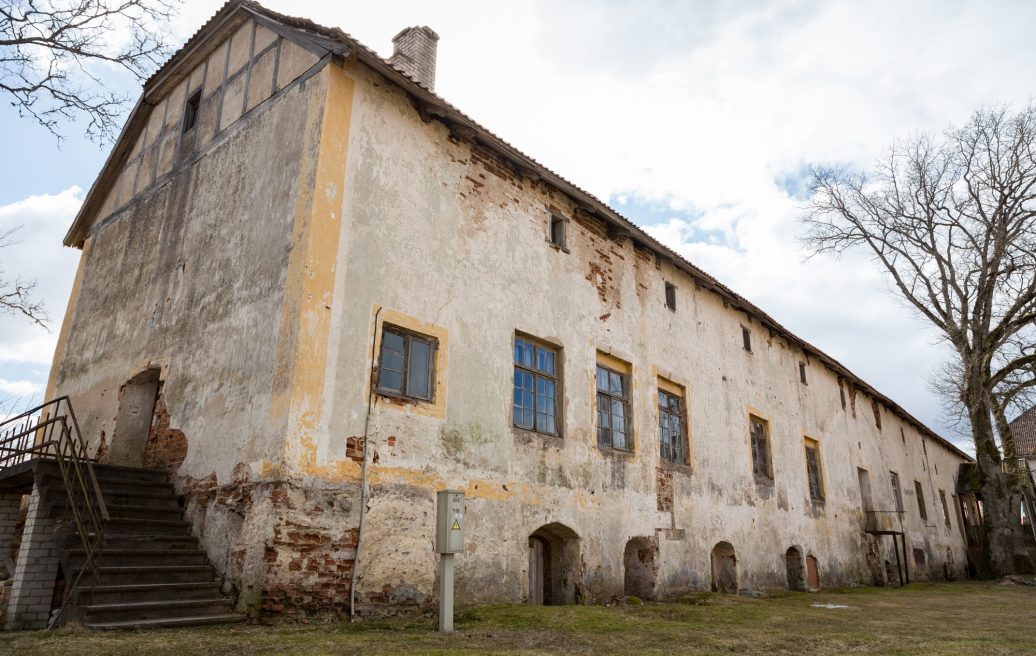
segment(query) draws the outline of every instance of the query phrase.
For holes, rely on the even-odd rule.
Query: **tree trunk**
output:
[[[983,533],[984,561],[980,566],[979,577],[997,577],[1015,573],[1016,566],[1015,555],[1016,545],[1022,545],[1022,537],[1020,521],[1020,490],[1014,477],[1004,471],[1001,457],[995,441],[990,406],[984,390],[976,392],[973,386],[969,392],[968,407],[978,466],[981,476],[981,494],[984,529]]]

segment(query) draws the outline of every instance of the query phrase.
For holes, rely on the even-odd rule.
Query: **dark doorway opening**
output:
[[[806,591],[806,586],[804,576],[804,567],[801,548],[792,545],[787,551],[785,556],[787,573],[788,589],[798,591]]]
[[[529,536],[529,584],[528,603],[534,605],[564,605],[576,603],[576,587],[580,573],[579,536],[571,528],[559,523],[553,523],[542,526]]]
[[[658,546],[656,538],[640,537],[634,537],[627,542],[624,552],[624,592],[626,596],[635,596],[643,600],[653,600],[655,596],[655,588],[658,568],[656,558],[658,551]]]
[[[712,583],[712,590],[721,593],[736,593],[738,589],[737,582],[737,570],[735,550],[729,542],[722,541],[716,544],[711,553]]]

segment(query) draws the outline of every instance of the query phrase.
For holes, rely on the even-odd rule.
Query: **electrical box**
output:
[[[443,554],[462,553],[463,546],[464,524],[464,493],[456,490],[437,491],[437,517],[436,544],[437,552]]]

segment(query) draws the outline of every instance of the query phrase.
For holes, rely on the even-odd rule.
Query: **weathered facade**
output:
[[[432,93],[427,61],[398,69],[339,31],[274,14],[250,2],[230,2],[150,82],[65,242],[84,251],[56,353],[49,393],[70,395],[93,453],[101,460],[166,469],[185,498],[194,528],[242,610],[276,614],[349,612],[354,578],[357,611],[422,607],[434,598],[434,491],[451,487],[467,493],[467,551],[457,558],[458,597],[466,601],[601,602],[630,594],[659,599],[690,588],[730,590],[870,584],[896,580],[898,557],[911,578],[958,577],[966,563],[953,477],[967,457],[840,365],[593,198],[504,143]],[[434,80],[434,31],[399,36],[423,41],[395,63],[431,49]],[[879,530],[903,534],[898,550]]]

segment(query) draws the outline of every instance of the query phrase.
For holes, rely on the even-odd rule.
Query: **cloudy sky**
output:
[[[965,445],[926,383],[945,353],[935,334],[896,299],[871,263],[857,256],[808,260],[796,242],[804,172],[811,162],[867,167],[892,140],[962,122],[975,109],[998,102],[1020,106],[1033,97],[1032,64],[1035,60],[1036,3],[938,1],[802,2],[551,1],[519,3],[265,0],[270,8],[340,27],[385,56],[391,54],[391,37],[403,26],[426,23],[440,34],[437,86],[439,93],[514,145],[603,199],[674,249],[768,311],[790,329],[831,354],[942,434]],[[59,244],[107,152],[80,138],[73,125],[60,150],[53,137],[14,114],[5,104],[0,110],[0,229],[20,225],[19,244],[0,253],[0,270],[37,278],[52,320],[49,333],[15,317],[0,317],[0,400],[41,396],[79,253]],[[198,28],[222,3],[189,0],[172,28],[178,43]]]

